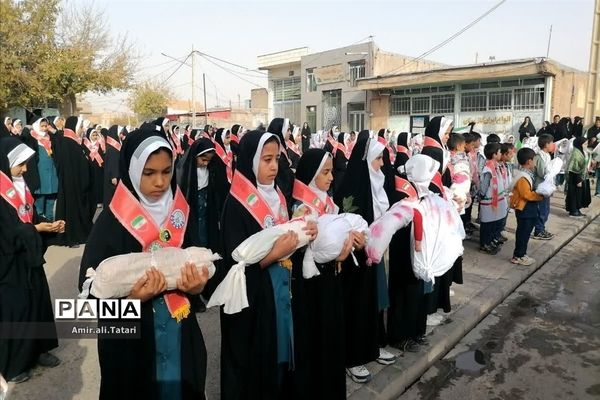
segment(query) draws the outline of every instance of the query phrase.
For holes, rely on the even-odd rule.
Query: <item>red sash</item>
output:
[[[103,160],[97,149],[98,148],[94,149],[92,144],[90,140],[84,137],[83,142],[84,144],[88,149],[90,153],[90,158],[94,161],[101,167],[103,163]]]
[[[236,172],[233,177],[230,193],[253,217],[263,229],[279,224],[287,222],[289,218],[287,211],[287,204],[285,198],[279,189],[277,189],[281,204],[278,216],[274,216],[272,210],[268,204],[260,194],[257,188],[244,176],[240,173]]]
[[[351,141],[349,141],[346,147],[347,151],[347,155],[346,153],[348,160],[350,157],[355,144],[355,142]]]
[[[332,147],[332,152],[331,152],[333,156],[335,156],[338,148],[337,144],[338,144],[332,137],[328,137],[327,140],[327,141]]]
[[[233,174],[232,162],[233,158],[231,152],[230,153],[226,153],[226,152],[220,144],[215,142],[215,151],[216,153],[226,166],[226,171],[228,182],[230,183],[232,182]]]
[[[171,133],[170,135],[173,142],[175,146],[175,153],[178,154],[182,154],[184,153],[182,148],[181,145],[181,141],[178,136],[174,133]]]
[[[397,153],[401,153],[406,154],[409,158],[410,156],[410,154],[408,148],[402,145],[397,145],[396,147]]]
[[[288,150],[289,149],[296,154],[296,155],[301,156],[301,154],[299,150],[297,145],[289,139],[286,142]]]
[[[443,150],[443,148],[439,142],[432,138],[425,135],[423,143],[423,147],[429,146],[431,147],[435,147]]]
[[[346,146],[343,144],[339,142],[337,144],[337,150],[343,152],[345,157],[348,159],[349,159],[350,155],[348,150]]]
[[[188,145],[191,145],[189,146],[193,145],[194,141],[195,140],[190,137],[188,137],[187,142],[188,140]]]
[[[33,223],[33,206],[34,200],[27,186],[25,188],[25,203],[18,194],[11,179],[7,175],[0,171],[0,196],[10,205],[15,209],[20,220],[24,223]]]
[[[491,200],[491,204],[492,208],[497,209],[499,201],[499,197],[498,176],[496,167],[497,163],[493,160],[487,160],[485,166],[490,170],[492,179],[491,180],[492,196]]]
[[[34,130],[32,129],[30,132],[33,138],[34,137],[38,142],[38,144],[42,146],[50,157],[52,154],[52,146],[51,141],[48,135],[42,136]]]
[[[395,190],[401,193],[403,193],[407,195],[409,199],[417,199],[418,195],[416,190],[411,183],[407,180],[398,176],[395,176]]]
[[[177,188],[173,204],[168,217],[163,226],[159,228],[152,218],[139,202],[123,183],[119,182],[109,207],[119,222],[142,246],[145,252],[152,251],[164,247],[180,247],[183,243],[189,215],[189,206],[179,188]],[[171,316],[179,322],[190,314],[190,303],[186,295],[178,291],[168,291],[163,296]]]
[[[118,151],[122,150],[121,149],[121,143],[120,143],[112,137],[108,136],[106,141],[107,143],[108,144]]]
[[[320,216],[324,214],[331,214],[335,213],[336,206],[330,196],[327,196],[325,203],[318,197],[310,187],[297,179],[294,182],[292,197],[298,200],[317,211],[318,215]]]
[[[80,144],[81,146],[82,142],[81,138],[76,135],[75,132],[70,129],[65,128],[63,132],[64,132],[64,137],[67,138],[74,140],[79,146]]]
[[[238,136],[230,133],[230,139],[232,142],[239,143],[239,140]]]
[[[384,145],[388,152],[390,160],[390,161],[393,165],[395,161],[395,154],[392,150],[392,149],[383,137],[379,136],[378,137],[378,142]]]
[[[431,183],[437,187],[440,191],[440,193],[444,199],[446,199],[446,195],[442,181],[442,176],[440,172],[438,170],[434,176],[431,181]]]

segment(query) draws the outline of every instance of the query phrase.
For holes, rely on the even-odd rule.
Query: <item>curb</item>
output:
[[[450,315],[444,324],[437,327],[428,337],[430,344],[418,353],[404,353],[402,357],[402,363],[397,363],[386,367],[374,375],[372,380],[347,397],[351,400],[376,399],[397,399],[410,386],[414,383],[437,361],[443,357],[471,330],[499,304],[503,301],[517,288],[573,239],[578,234],[600,216],[600,208],[597,203],[588,208],[588,215],[582,221],[582,225],[574,223],[564,225],[562,232],[569,231],[568,237],[560,242],[548,243],[535,249],[532,253],[537,261],[533,266],[514,266],[510,268],[499,278],[493,281],[462,306]]]

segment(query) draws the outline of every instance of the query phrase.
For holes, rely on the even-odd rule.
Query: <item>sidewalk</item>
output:
[[[428,327],[427,333],[430,345],[423,347],[420,352],[400,354],[398,350],[389,347],[388,350],[398,355],[398,361],[393,365],[384,367],[374,362],[367,365],[374,378],[366,385],[357,384],[347,378],[347,397],[352,400],[373,399],[396,399],[411,385],[436,361],[441,358],[449,351],[488,314],[524,281],[590,223],[600,223],[594,220],[600,213],[600,199],[594,198],[589,208],[583,211],[586,217],[578,219],[569,217],[564,208],[564,196],[562,192],[556,192],[551,200],[551,213],[546,229],[556,235],[552,240],[546,241],[530,239],[527,253],[537,261],[534,265],[528,267],[512,265],[510,261],[514,247],[514,235],[516,224],[514,213],[509,214],[506,231],[509,240],[498,254],[494,256],[480,253],[477,233],[469,240],[464,242],[465,249],[463,265],[464,285],[452,285],[455,294],[451,299],[453,308],[439,327]]]

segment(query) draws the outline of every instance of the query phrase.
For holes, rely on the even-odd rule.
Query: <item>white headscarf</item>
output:
[[[275,182],[269,185],[260,184],[258,180],[258,170],[260,163],[261,153],[266,141],[274,136],[279,144],[279,139],[276,135],[269,133],[264,133],[260,138],[253,160],[253,173],[255,174],[258,191],[268,204],[274,215],[278,217],[281,206],[280,198],[275,187]]]
[[[368,165],[369,175],[370,180],[373,206],[374,218],[375,220],[382,216],[386,212],[389,207],[389,201],[384,188],[385,176],[382,170],[375,171],[371,163],[384,152],[385,146],[377,141],[372,139],[367,142],[368,147],[366,160]]]
[[[321,172],[325,164],[328,159],[332,158],[332,157],[330,153],[326,152],[326,153],[323,157],[320,164],[311,181],[308,186],[309,186],[318,197],[321,201],[325,202],[328,195],[327,192],[324,191],[318,188],[315,182],[315,181],[317,177]]]
[[[201,166],[201,167],[197,167],[197,190],[200,190],[208,186],[209,176],[208,166]],[[215,150],[214,148],[208,148],[198,153],[196,157],[198,157],[204,154]]]
[[[419,197],[423,197],[429,193],[429,186],[431,181],[439,169],[439,162],[428,156],[421,154],[417,154],[408,159],[405,165],[405,170],[408,180],[412,182],[416,185]]]
[[[46,132],[42,132],[40,126],[42,121],[47,120],[44,118],[39,118],[39,119],[35,121],[32,125],[33,130],[38,134],[43,137],[47,135],[47,133]]]
[[[453,120],[445,117],[442,117],[440,123],[440,128],[438,132],[438,136],[440,140],[440,142],[444,147],[443,139],[442,139],[445,133],[452,124],[453,126]]]
[[[35,153],[30,147],[22,143],[21,143],[8,153],[7,157],[9,161],[10,168],[15,167],[25,162],[31,158]],[[26,186],[25,180],[22,175],[20,176],[13,176],[12,179],[14,187],[22,201],[25,202]]]
[[[170,188],[157,200],[146,197],[141,191],[141,179],[145,164],[151,153],[161,148],[165,148],[170,152],[172,152],[170,145],[164,138],[157,136],[150,136],[143,141],[136,149],[130,161],[129,174],[133,187],[139,197],[141,205],[145,208],[159,227],[164,223],[170,211],[173,201],[173,194]]]

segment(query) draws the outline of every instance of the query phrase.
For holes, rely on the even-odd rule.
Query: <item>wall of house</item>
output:
[[[551,98],[551,116],[558,114],[562,116],[583,116],[585,108],[585,101],[587,82],[587,74],[582,72],[562,69],[555,74],[553,85],[553,90]],[[584,124],[592,123],[594,121],[584,121]]]

